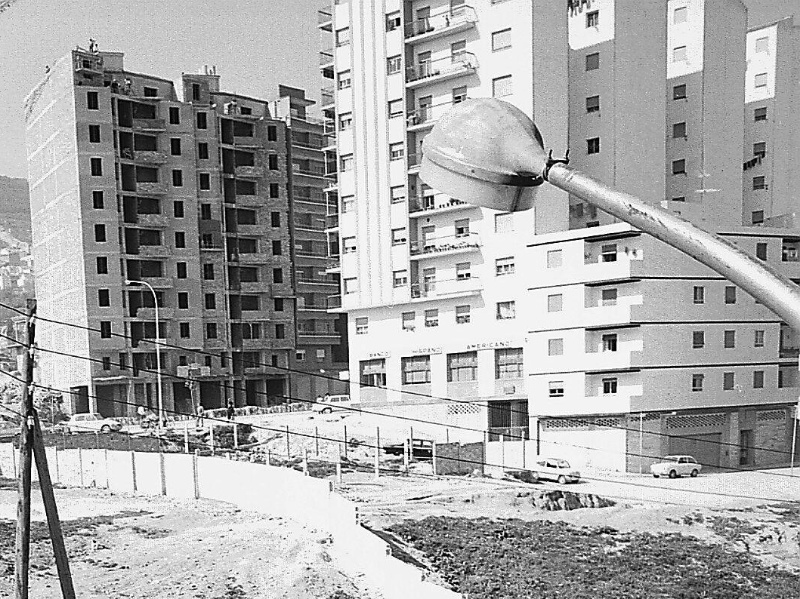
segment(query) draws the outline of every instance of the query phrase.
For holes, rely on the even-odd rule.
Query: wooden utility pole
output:
[[[21,404],[21,418],[20,467],[19,471],[15,574],[16,588],[16,599],[28,599],[29,583],[30,531],[31,474],[32,460],[35,456],[41,491],[62,592],[63,599],[75,599],[75,595],[51,480],[38,415],[34,407],[33,399],[34,389],[33,380],[36,300],[29,300],[27,322],[27,348],[25,363],[26,377]]]

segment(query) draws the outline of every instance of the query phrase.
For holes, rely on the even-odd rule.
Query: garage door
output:
[[[722,438],[721,432],[712,434],[692,435],[683,435],[680,437],[670,437],[669,442],[669,454],[684,454],[693,456],[700,463],[705,467],[718,467],[720,463],[721,444]]]

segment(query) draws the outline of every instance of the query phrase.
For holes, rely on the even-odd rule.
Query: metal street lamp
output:
[[[515,106],[497,99],[484,98],[462,101],[440,119],[423,141],[423,158],[419,175],[425,183],[443,192],[475,205],[508,212],[527,210],[533,206],[537,188],[546,181],[559,188],[588,202],[610,214],[692,257],[739,286],[786,321],[791,327],[800,333],[800,288],[776,270],[747,254],[719,236],[707,232],[675,215],[632,196],[615,190],[568,166],[564,160],[554,160],[545,151],[541,135],[532,120]],[[795,442],[793,437],[791,461],[793,468]]]
[[[162,390],[161,357],[160,330],[160,326],[158,300],[155,290],[149,283],[139,280],[125,280],[126,285],[138,285],[147,287],[151,291],[154,300],[155,318],[155,335],[157,378],[158,423],[157,424],[158,430],[161,430],[164,420],[164,416]]]

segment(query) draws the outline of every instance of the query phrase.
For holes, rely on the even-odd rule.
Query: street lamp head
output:
[[[531,209],[537,188],[544,180],[542,176],[548,164],[548,158],[544,150],[542,137],[532,120],[514,105],[494,98],[468,99],[457,104],[442,117],[423,141],[423,157],[420,173],[421,179],[430,186],[455,198],[484,207],[508,212]]]
[[[134,280],[130,280],[126,279],[125,282],[126,285],[140,285],[142,284],[141,281]]]

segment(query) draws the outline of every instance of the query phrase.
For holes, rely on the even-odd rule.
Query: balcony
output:
[[[164,153],[156,151],[136,150],[135,152],[131,147],[120,148],[120,157],[123,159],[133,160],[140,163],[151,165],[160,165],[167,162],[167,157]]]
[[[155,320],[155,308],[140,307],[137,310],[135,318],[146,320]],[[159,307],[158,313],[159,321],[174,319],[174,309],[170,308],[163,308]]]
[[[153,288],[160,289],[168,289],[172,288],[174,284],[172,278],[164,277],[153,277],[141,276],[142,280],[150,284]]]
[[[478,277],[472,276],[454,280],[431,281],[420,283],[411,283],[410,290],[412,299],[424,299],[437,298],[458,297],[479,294],[483,288],[482,283]]]
[[[147,228],[167,228],[170,224],[170,219],[168,216],[161,214],[138,214],[136,224],[139,226]]]
[[[434,194],[432,195],[427,195],[412,201],[409,205],[409,216],[412,218],[427,215],[474,208],[477,206],[450,197],[443,194]]]
[[[330,256],[326,258],[326,272],[336,272],[340,271],[341,267],[341,259],[339,254],[334,256]]]
[[[240,178],[244,178],[257,179],[263,177],[264,173],[263,167],[253,166],[235,166],[235,176]]]
[[[262,144],[259,138],[251,136],[234,136],[234,145],[238,147],[247,148],[261,148]]]
[[[410,244],[410,253],[412,257],[425,257],[445,255],[475,251],[481,247],[480,239],[477,233],[468,233],[458,235],[418,241],[412,241]]]
[[[428,83],[438,82],[475,73],[478,65],[475,55],[468,52],[459,52],[446,58],[423,62],[406,68],[406,88],[412,88],[419,87]]]
[[[320,164],[308,164],[304,165],[296,163],[293,163],[292,168],[293,172],[297,174],[323,178],[326,176],[325,167]]]
[[[779,350],[779,359],[792,359],[797,360],[800,356],[800,348],[794,347],[781,347]]]
[[[163,245],[140,245],[138,255],[142,257],[161,258],[169,258],[172,254],[171,249]]]
[[[228,259],[231,262],[237,262],[241,264],[263,264],[270,261],[270,257],[264,254],[258,253],[239,253],[237,254],[231,254]]]
[[[87,73],[94,74],[103,72],[103,59],[101,55],[91,54],[78,54],[74,56],[74,71],[81,73]]]
[[[490,427],[488,430],[488,441],[500,441],[502,436],[502,441],[521,441],[529,439],[529,427],[525,426],[519,426],[515,427]]]
[[[462,5],[431,16],[426,18],[414,20],[406,25],[404,31],[406,42],[411,44],[429,40],[467,30],[474,27],[478,20],[476,12],[473,7]]]
[[[321,99],[320,106],[323,110],[328,107],[333,107],[335,103],[335,97],[334,88],[330,86],[321,89]]]
[[[318,10],[318,28],[325,31],[331,32],[333,27],[333,20],[331,6],[327,6]]]
[[[326,215],[326,230],[333,230],[339,227],[339,214],[335,214],[331,215]]]
[[[308,331],[298,330],[297,333],[299,339],[313,340],[317,342],[330,342],[334,343],[339,341],[340,337],[339,333],[332,331]]]
[[[334,295],[328,296],[327,301],[327,306],[328,310],[339,309],[342,307],[342,300],[341,295]]]
[[[338,281],[334,279],[323,277],[298,277],[296,281],[298,286],[305,285],[323,285],[328,286],[333,285],[337,285]]]
[[[420,153],[413,153],[407,154],[406,158],[407,162],[407,169],[409,173],[414,173],[419,171],[422,161],[423,155],[420,151]]]
[[[163,195],[167,193],[166,185],[158,182],[136,182],[136,193],[143,195]]]
[[[132,128],[137,130],[150,131],[165,131],[165,123],[164,119],[132,119]]]
[[[327,302],[324,303],[312,304],[307,303],[301,306],[299,304],[297,307],[297,311],[300,312],[306,311],[311,312],[327,312],[328,309]]]
[[[262,225],[252,224],[236,224],[236,233],[240,235],[249,236],[258,236],[264,234],[266,228]]]
[[[260,196],[256,195],[236,194],[235,203],[236,206],[245,207],[259,207],[265,205],[265,200]]]
[[[441,103],[434,105],[427,105],[421,106],[415,110],[409,111],[406,116],[406,121],[407,131],[412,132],[425,130],[433,127],[436,122],[456,104],[463,100],[457,102],[451,101]]]
[[[319,52],[319,64],[320,68],[331,68],[334,63],[334,56],[332,47]]]

